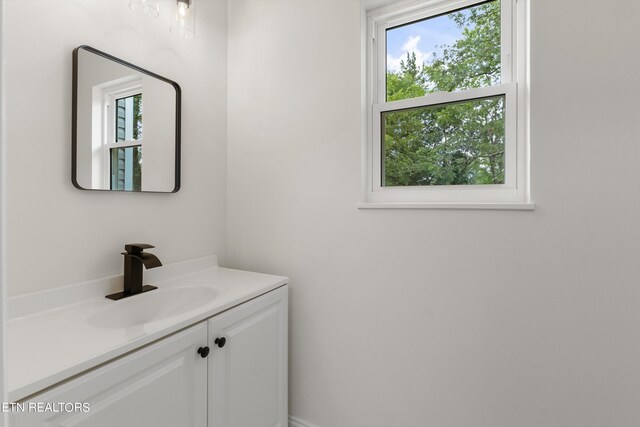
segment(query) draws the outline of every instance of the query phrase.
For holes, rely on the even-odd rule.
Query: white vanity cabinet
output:
[[[287,326],[288,294],[285,286],[214,317],[208,321],[210,354],[208,358],[209,372],[209,427],[284,427],[288,424],[287,393],[287,359],[288,339]]]
[[[287,420],[287,286],[283,286],[238,305],[187,328],[138,349],[19,402],[27,412],[12,412],[10,426],[15,427],[116,427],[286,427]],[[31,404],[52,404],[54,408],[61,403],[74,404],[89,403],[89,411],[36,412],[27,410]]]
[[[93,427],[135,426],[148,427],[203,427],[207,425],[207,360],[196,353],[199,347],[206,346],[207,338],[206,323],[200,323],[132,353],[24,401],[26,411],[29,404],[89,403],[89,412],[13,412],[10,426],[15,427],[52,427],[56,426]]]

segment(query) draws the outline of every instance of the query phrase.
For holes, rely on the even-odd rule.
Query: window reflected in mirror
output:
[[[115,107],[114,122],[110,124],[115,126],[115,140],[105,148],[110,149],[111,159],[110,169],[111,181],[110,189],[122,191],[142,191],[142,154],[143,150],[142,125],[142,92],[132,95],[121,98],[115,99]],[[109,108],[109,104],[104,107]]]

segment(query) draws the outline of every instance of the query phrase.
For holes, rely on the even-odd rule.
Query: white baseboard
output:
[[[296,417],[290,415],[289,418],[289,427],[318,427],[314,425],[309,423],[308,422]]]

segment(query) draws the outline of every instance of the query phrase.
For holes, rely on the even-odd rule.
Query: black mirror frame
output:
[[[181,89],[178,83],[123,60],[91,47],[87,45],[81,45],[73,50],[73,73],[72,96],[72,157],[71,180],[74,186],[80,190],[91,191],[98,191],[139,194],[140,193],[158,193],[165,194],[178,192],[181,185],[180,179],[181,149]],[[80,49],[87,51],[155,78],[167,83],[174,87],[176,93],[175,138],[175,185],[172,191],[128,191],[105,189],[95,189],[85,188],[79,185],[77,181],[77,138],[78,78],[78,55]]]

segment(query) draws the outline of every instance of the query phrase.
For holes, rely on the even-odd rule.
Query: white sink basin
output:
[[[182,314],[205,305],[209,303],[219,295],[218,291],[210,287],[199,286],[164,289],[158,289],[117,301],[112,302],[111,306],[97,313],[89,318],[89,323],[95,326],[106,328],[126,328],[160,320]]]

